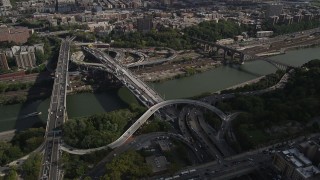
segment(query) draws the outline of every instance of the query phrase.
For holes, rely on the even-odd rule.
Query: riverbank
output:
[[[308,48],[313,48],[320,47],[320,42],[318,42],[316,43],[304,45],[299,45],[286,48],[284,48],[285,53],[287,51],[289,51],[296,50]]]
[[[277,71],[275,67],[264,61],[254,61],[243,64],[240,68],[229,66],[220,66],[201,73],[186,77],[161,82],[149,83],[150,87],[154,89],[167,100],[172,99],[193,97],[208,92],[213,93],[222,89],[228,88]],[[124,88],[105,91],[104,93],[78,93],[67,96],[67,107],[68,117],[72,118],[92,115],[98,113],[113,111],[121,108],[125,108],[136,99],[128,89]],[[0,121],[0,132],[17,128],[18,126],[27,128],[33,126],[31,125],[38,121],[46,122],[50,99],[49,98],[39,101],[33,101],[28,103],[0,106],[0,112],[1,116]],[[285,54],[271,57],[269,58],[277,61],[282,62],[295,66],[300,66],[310,60],[315,59],[320,57],[320,47],[311,48],[289,51]],[[43,112],[39,117],[33,117],[23,120],[18,118],[33,112]],[[145,68],[152,73],[152,69]],[[133,100],[127,103],[128,99],[132,99]],[[77,87],[80,87],[85,84],[82,84]],[[174,64],[169,65],[167,66],[173,66]]]
[[[16,130],[10,130],[8,131],[0,132],[0,139],[1,141],[5,141],[6,142],[11,141],[15,134]]]
[[[211,62],[207,62],[200,64],[190,65],[177,68],[176,67],[175,69],[176,65],[171,65],[173,68],[165,70],[155,71],[150,71],[144,72],[142,71],[137,73],[137,76],[141,79],[146,82],[164,82],[162,81],[177,79],[190,76],[210,70],[211,70],[222,65],[223,64],[219,61],[211,60]]]
[[[232,90],[237,88],[244,87],[244,86],[253,84],[258,82],[262,79],[266,77],[267,76],[263,76],[250,80],[246,81],[242,83],[240,83],[236,85],[220,90],[213,93],[219,93],[220,95],[221,91],[228,90]]]

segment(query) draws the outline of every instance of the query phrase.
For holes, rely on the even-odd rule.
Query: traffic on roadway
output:
[[[66,98],[68,82],[68,72],[70,52],[70,45],[73,38],[68,38],[63,40],[60,47],[59,55],[55,74],[55,78],[52,92],[51,97],[50,105],[48,111],[48,116],[46,129],[45,136],[44,151],[44,155],[42,160],[42,164],[40,172],[39,179],[45,180],[48,179],[53,180],[57,180],[62,179],[63,175],[59,166],[59,159],[61,155],[60,149],[61,137],[61,131],[59,128],[64,122],[66,119]]]

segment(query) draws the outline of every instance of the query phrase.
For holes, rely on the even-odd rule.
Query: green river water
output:
[[[264,75],[272,73],[276,71],[275,67],[268,63],[263,61],[255,61],[246,63],[239,68],[227,66],[223,66],[210,70],[206,72],[188,77],[156,83],[150,83],[150,85],[166,99],[182,98],[194,96],[207,92],[214,92],[258,77]],[[117,90],[111,90],[100,94],[86,93],[76,94],[67,96],[67,108],[68,118],[87,116],[97,113],[107,112],[122,108],[126,108],[131,102],[138,102],[131,93],[125,88],[121,88]],[[0,106],[0,132],[15,129],[23,129],[31,127],[36,122],[41,121],[45,122],[47,118],[47,114],[50,98],[29,103]],[[272,59],[296,66],[299,66],[313,59],[320,58],[320,47],[315,48],[301,49],[287,52],[286,54],[270,57]],[[42,112],[42,115],[26,118],[22,117],[33,112]]]

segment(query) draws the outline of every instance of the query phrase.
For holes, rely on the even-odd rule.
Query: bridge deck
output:
[[[70,44],[73,39],[67,39],[62,41],[60,48],[55,77],[53,88],[51,96],[50,106],[48,110],[48,115],[45,138],[45,144],[44,157],[42,161],[42,164],[39,179],[61,179],[61,176],[58,164],[59,158],[60,131],[56,129],[61,125],[62,125],[66,118],[66,103],[67,83],[69,58],[70,48]]]

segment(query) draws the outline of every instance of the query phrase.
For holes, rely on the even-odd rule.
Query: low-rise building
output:
[[[169,142],[166,140],[160,140],[156,142],[158,143],[156,144],[158,144],[160,148],[163,152],[170,151],[171,149],[169,145]]]
[[[167,166],[168,162],[165,156],[157,156],[159,157],[153,156],[148,156],[150,157],[146,157],[146,163],[151,166],[153,173],[155,173],[167,170]]]
[[[281,172],[284,177],[285,175],[288,179],[295,180],[315,180],[320,178],[320,172],[319,168],[313,165],[310,159],[309,159],[302,153],[296,148],[292,148],[287,150],[276,153],[273,160],[273,165]]]
[[[268,37],[272,36],[273,35],[273,31],[257,31],[256,36],[257,38]]]

